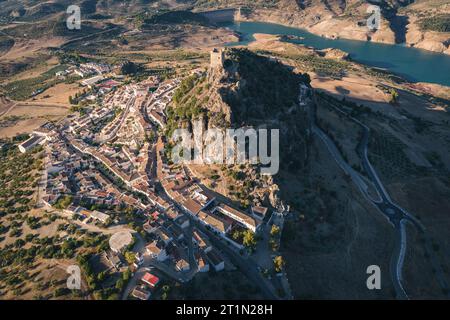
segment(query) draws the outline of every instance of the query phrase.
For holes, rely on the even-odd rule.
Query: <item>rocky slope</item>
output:
[[[279,129],[280,136],[279,141],[280,171],[295,173],[302,169],[305,160],[307,156],[307,143],[308,138],[306,113],[299,105],[299,87],[301,83],[309,84],[309,76],[294,73],[291,69],[272,59],[254,53],[245,49],[232,49],[227,51],[224,68],[212,68],[208,71],[208,75],[200,78],[194,76],[184,81],[175,94],[173,106],[168,109],[168,122],[166,136],[170,137],[173,129],[183,127],[192,129],[195,120],[201,120],[205,128],[256,128]],[[243,181],[250,181],[252,186],[242,186],[252,188],[247,194],[258,195],[253,200],[257,203],[269,203],[275,207],[280,206],[280,200],[278,196],[277,175],[261,181],[254,166],[237,166],[231,169],[225,166],[217,171],[239,170],[248,179],[236,179]]]
[[[408,18],[408,24],[406,27],[406,43],[412,46],[432,51],[450,54],[450,28],[450,0],[431,0],[429,1],[418,1],[405,8],[400,10],[400,14],[405,14]],[[424,22],[433,21],[439,17],[446,17],[445,27],[433,29],[434,28],[424,29]],[[445,30],[448,32],[441,32]]]

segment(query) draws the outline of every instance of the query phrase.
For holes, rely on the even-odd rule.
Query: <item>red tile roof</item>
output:
[[[148,284],[152,287],[155,287],[159,282],[159,278],[156,276],[152,274],[147,272],[143,277],[142,280],[143,281]]]

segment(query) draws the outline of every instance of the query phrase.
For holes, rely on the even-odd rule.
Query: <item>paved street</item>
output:
[[[250,258],[241,256],[239,253],[232,249],[220,239],[215,234],[210,231],[200,223],[191,218],[191,223],[194,223],[195,226],[204,233],[207,234],[211,241],[214,246],[219,249],[223,252],[227,254],[233,264],[235,264],[239,269],[242,272],[256,285],[259,287],[264,296],[268,299],[279,299],[275,289],[268,279],[263,277],[260,272],[256,263]]]

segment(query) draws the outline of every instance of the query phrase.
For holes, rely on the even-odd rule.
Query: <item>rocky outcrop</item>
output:
[[[449,33],[444,33],[428,31],[423,31],[420,29],[419,22],[417,17],[411,17],[410,22],[407,27],[406,40],[407,44],[414,47],[436,52],[450,54],[450,48],[448,44],[450,41],[450,37]]]
[[[300,84],[305,84],[309,87],[309,77],[305,75],[294,73],[292,69],[282,64],[273,58],[258,55],[247,49],[228,49],[226,53],[223,67],[215,65],[210,67],[206,76],[193,79],[187,79],[180,85],[185,88],[182,95],[177,93],[174,105],[169,108],[168,115],[168,127],[180,127],[180,121],[189,121],[188,127],[193,129],[197,124],[196,120],[200,120],[204,129],[208,128],[277,129],[279,133],[279,138],[276,142],[272,141],[269,134],[270,144],[275,143],[279,145],[279,169],[297,174],[304,166],[307,155],[308,128],[306,110],[299,105]],[[274,208],[281,209],[280,192],[277,182],[277,175],[270,177],[266,180],[260,178],[260,164],[250,164],[231,169],[246,173],[246,181],[252,183],[245,188],[253,188],[252,199],[258,202],[269,202]],[[224,166],[217,169],[223,171],[221,176],[225,176],[230,169]]]
[[[345,60],[349,58],[349,54],[339,49],[332,48],[329,48],[325,49],[316,51],[321,55],[326,58],[340,60]]]
[[[220,83],[228,76],[228,72],[223,68],[219,68],[213,69],[211,68],[208,73],[207,81],[211,88],[208,93],[209,98],[206,107],[211,113],[216,114],[223,114],[225,119],[226,123],[231,123],[232,118],[231,110],[230,106],[223,100],[223,95],[220,93],[223,89],[223,83]],[[225,123],[219,124],[221,123],[210,122],[208,127],[212,127],[221,126]],[[237,90],[231,86],[230,91],[234,92]]]

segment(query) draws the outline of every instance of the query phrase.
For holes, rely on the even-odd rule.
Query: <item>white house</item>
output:
[[[233,208],[223,203],[222,203],[215,207],[213,211],[218,211],[223,214],[242,224],[244,226],[254,232],[258,232],[257,231],[261,225],[262,221],[261,220],[247,214],[243,212]]]
[[[146,246],[146,251],[149,256],[150,254],[150,257],[154,258],[158,261],[165,261],[168,257],[167,253],[165,249],[165,245],[162,242],[154,241],[153,242]]]
[[[33,148],[39,144],[45,143],[44,142],[46,137],[34,135],[28,139],[20,144],[18,147],[20,151],[20,152],[25,153]]]

